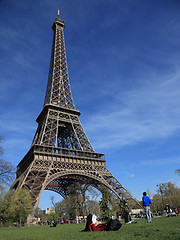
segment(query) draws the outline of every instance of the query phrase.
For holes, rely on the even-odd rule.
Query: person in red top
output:
[[[104,231],[105,230],[107,226],[104,224],[103,224],[99,221],[97,221],[97,217],[93,214],[92,219],[92,223],[89,227],[90,231]]]

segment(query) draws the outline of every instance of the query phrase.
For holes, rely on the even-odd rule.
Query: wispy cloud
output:
[[[180,164],[180,156],[179,158],[175,158],[171,157],[172,158],[164,158],[154,159],[141,161],[138,165],[141,166],[157,166],[155,167],[163,166],[171,164],[170,163],[175,166],[176,165]]]
[[[130,174],[130,178],[133,178],[135,175],[136,174]]]
[[[9,131],[20,131],[22,132],[26,127],[26,130],[30,129],[30,131],[35,128],[33,127],[32,114],[32,112],[25,111],[19,110],[15,108],[11,111],[7,112],[2,116],[0,120],[0,124],[1,128]],[[30,122],[32,123],[30,126],[29,123]]]
[[[180,72],[178,71],[168,76],[163,76],[156,78],[149,76],[149,79],[144,80],[144,84],[129,91],[121,91],[114,98],[111,107],[110,105],[102,106],[102,110],[94,115],[88,116],[88,121],[86,124],[86,128],[91,136],[97,136],[94,138],[95,144],[99,148],[115,147],[136,144],[140,142],[154,139],[155,140],[163,138],[165,139],[175,133],[180,133],[180,125],[179,121],[180,115],[180,107],[179,103],[180,89]]]

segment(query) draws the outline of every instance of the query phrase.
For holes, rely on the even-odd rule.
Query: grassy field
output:
[[[48,226],[29,226],[19,228],[14,227],[6,228],[0,228],[0,240],[81,240],[79,239],[86,240],[138,240],[150,239],[157,240],[162,239],[169,240],[167,239],[176,240],[180,240],[180,216],[176,217],[168,218],[165,217],[161,218],[154,218],[152,224],[147,224],[145,219],[141,219],[135,220],[137,223],[125,225],[122,220],[123,225],[119,231],[111,232],[81,232],[81,230],[85,228],[85,224],[69,224],[59,225],[58,224],[56,228],[52,228]]]

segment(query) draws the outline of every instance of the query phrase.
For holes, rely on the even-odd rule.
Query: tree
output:
[[[12,180],[13,180],[14,172],[14,167],[10,162],[0,159],[0,185],[3,186],[1,185],[11,184]]]
[[[55,211],[58,215],[60,218],[71,219],[75,219],[77,215],[79,215],[77,208],[78,209],[77,203],[72,196],[68,196],[70,197],[67,197],[60,202],[55,203]]]
[[[12,222],[19,222],[21,226],[21,222],[26,222],[28,214],[31,213],[33,207],[31,197],[27,190],[23,188],[24,189],[17,189],[16,191],[10,190],[6,193],[1,201],[0,210],[0,218],[4,224],[8,224],[6,225],[12,224]]]
[[[101,186],[102,197],[99,203],[100,205],[101,212],[101,216],[104,218],[110,218],[111,216],[115,216],[118,211],[119,213],[120,208],[119,203],[118,205],[117,200],[110,192],[105,186]]]
[[[180,175],[180,169],[176,169],[175,172],[176,173]]]
[[[180,206],[180,188],[177,187],[176,184],[169,182],[161,184],[159,184],[157,186],[157,195],[156,193],[153,197],[152,204],[152,208],[150,208],[154,211],[163,211],[165,206],[165,204],[170,204],[168,205],[172,208],[179,208]]]
[[[2,159],[0,159],[0,187],[2,187],[4,185],[11,184],[12,181],[14,176],[15,171],[15,167],[9,162]],[[2,157],[3,153],[3,149],[4,148],[0,147],[0,154]],[[1,136],[0,137],[0,142],[2,142],[2,140],[3,140]]]
[[[178,186],[177,188],[176,184],[170,182],[166,182],[168,183],[165,183],[157,185],[158,186],[157,193],[161,195],[163,199],[161,200],[166,201],[167,197],[168,199],[172,198],[173,199],[176,194],[178,190]]]
[[[45,215],[44,210],[40,209],[41,208],[38,208],[34,209],[34,210],[33,214],[34,212],[34,217],[37,218],[43,218]]]
[[[163,201],[162,200],[162,196],[159,194],[155,194],[153,197],[151,205],[151,211],[156,212],[163,211],[165,206]]]
[[[92,200],[88,199],[87,198],[86,203],[87,214],[88,212],[87,216],[89,213],[94,214],[97,216],[100,216],[100,206],[98,201],[96,200]]]
[[[83,184],[75,182],[72,182],[70,186],[68,188],[68,195],[65,199],[60,202],[54,203],[54,199],[55,198],[51,197],[52,206],[53,205],[55,209],[55,212],[59,214],[59,216],[63,218],[63,217],[74,219],[78,216],[86,216],[90,213],[89,212],[99,215],[100,210],[99,207],[97,200],[100,194],[96,190],[95,188],[88,184]],[[93,200],[90,199],[93,198]]]

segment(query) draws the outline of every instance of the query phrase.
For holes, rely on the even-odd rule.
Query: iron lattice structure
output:
[[[70,188],[71,184],[76,182],[83,184],[91,185],[98,189],[103,185],[109,189],[118,199],[126,201],[130,208],[142,208],[139,203],[122,185],[111,173],[106,167],[105,162],[104,154],[95,152],[79,120],[80,112],[76,110],[72,96],[68,74],[64,37],[64,29],[65,25],[58,15],[52,26],[54,33],[48,81],[44,104],[43,108],[37,119],[38,127],[36,132],[30,149],[25,156],[17,166],[16,179],[11,187],[13,189],[19,189],[24,188],[28,190],[33,200],[34,208],[38,207],[42,192],[45,190],[51,190],[60,194],[61,196],[66,197],[70,194]]]

